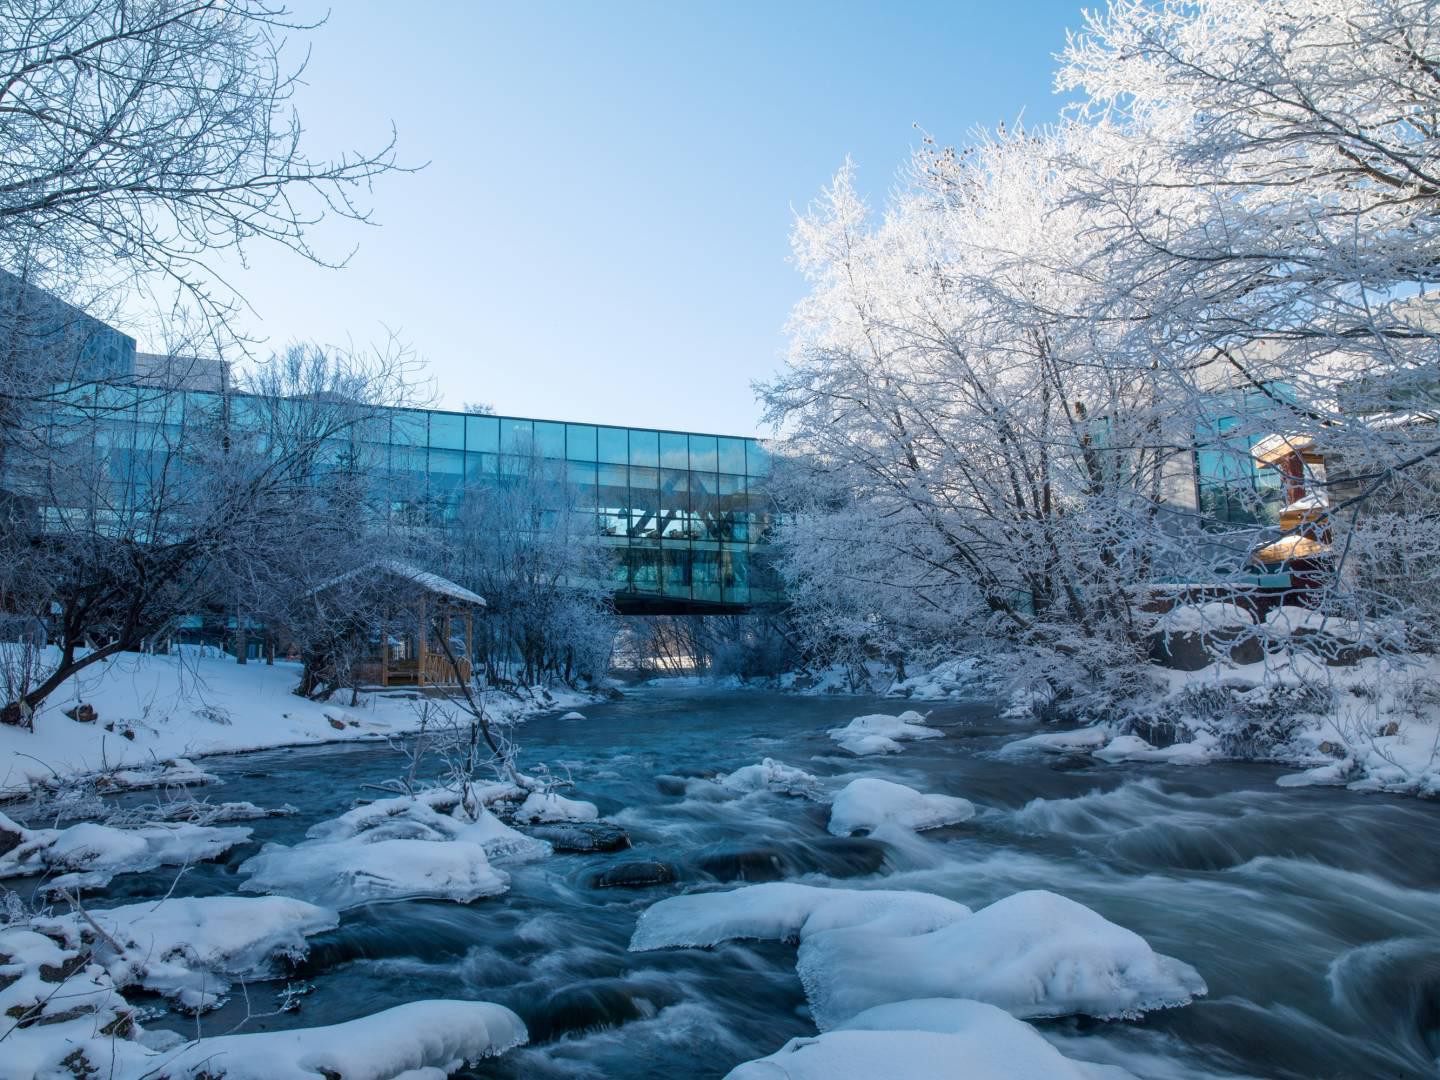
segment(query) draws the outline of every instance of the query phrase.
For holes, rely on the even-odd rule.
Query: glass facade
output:
[[[405,526],[446,528],[456,519],[467,489],[474,485],[501,485],[524,472],[535,456],[561,478],[568,505],[589,516],[614,557],[611,581],[620,603],[745,606],[780,602],[780,591],[762,556],[774,520],[765,489],[769,458],[757,440],[638,428],[624,428],[425,410],[395,409],[333,446],[332,459],[364,473],[375,503]],[[214,392],[108,387],[77,389],[53,417],[93,441],[94,450],[108,462],[114,506],[133,505],[143,501],[151,470],[164,467],[168,448],[181,442],[186,425],[215,422],[223,403]],[[230,398],[230,422],[248,429],[250,414],[244,397]]]
[[[1214,395],[1208,402],[1209,410],[1197,426],[1194,454],[1198,509],[1209,519],[1227,524],[1274,524],[1284,499],[1279,471],[1258,466],[1250,452],[1254,445],[1288,419],[1283,404],[1293,396],[1288,385],[1272,381],[1262,389],[1252,388]]]

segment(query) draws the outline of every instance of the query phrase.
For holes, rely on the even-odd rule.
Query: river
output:
[[[978,908],[1018,890],[1044,887],[1082,902],[1199,969],[1211,992],[1198,1003],[1131,1022],[1055,1021],[1039,1025],[1070,1056],[1124,1065],[1141,1077],[1405,1078],[1435,1076],[1440,1041],[1440,805],[1326,789],[1280,789],[1273,766],[1228,764],[1191,768],[995,755],[998,747],[1026,731],[983,704],[937,706],[930,719],[947,737],[908,744],[900,755],[857,760],[838,750],[824,732],[858,714],[906,708],[896,701],[802,698],[753,691],[641,689],[618,702],[586,708],[586,721],[538,718],[517,729],[524,769],[542,763],[575,779],[573,792],[629,831],[634,848],[617,854],[563,855],[513,867],[510,893],[477,903],[407,902],[348,911],[339,929],[316,938],[298,979],[308,988],[297,1011],[251,1018],[243,1031],[333,1023],[420,998],[455,997],[500,1001],[527,1019],[533,1044],[465,1075],[502,1078],[716,1078],[740,1061],[768,1054],[795,1035],[813,1034],[789,945],[740,942],[709,951],[632,954],[625,949],[639,912],[656,899],[742,871],[751,877],[802,875],[809,882],[928,890]],[[976,818],[896,845],[838,845],[826,835],[824,805],[767,793],[727,799],[698,776],[758,762],[767,756],[805,769],[828,781],[872,775],[973,800]],[[281,750],[208,760],[206,766],[226,781],[211,797],[297,806],[297,816],[255,822],[256,839],[295,843],[312,823],[344,812],[368,784],[396,775],[403,765],[390,748],[372,744]],[[591,878],[604,866],[635,859],[661,859],[679,869],[679,884],[641,889],[595,889]],[[274,1007],[276,985],[260,983],[199,1020],[203,1032],[219,1033]],[[176,886],[176,895],[233,893],[252,844],[221,863],[192,868]],[[170,873],[120,876],[95,907],[169,890]],[[146,1023],[194,1034],[196,1020],[158,1011]]]

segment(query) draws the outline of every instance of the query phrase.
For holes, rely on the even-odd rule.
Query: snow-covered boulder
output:
[[[589,822],[599,819],[598,808],[593,804],[585,801],[569,799],[554,793],[537,791],[529,794],[513,815],[518,822],[535,824],[566,822]]]
[[[968,800],[952,796],[922,793],[903,785],[879,779],[863,778],[851,782],[834,797],[828,829],[835,836],[849,836],[859,832],[872,832],[881,826],[892,825],[911,830],[920,831],[956,824],[971,819],[976,811]]]
[[[1210,763],[1218,753],[1214,737],[1202,732],[1193,741],[1177,743],[1161,748],[1154,747],[1141,737],[1133,735],[1124,735],[1116,737],[1103,747],[1093,751],[1093,756],[1110,763],[1127,762],[1151,762],[1180,765],[1201,765]]]
[[[307,832],[308,839],[322,841],[412,839],[440,842],[458,840],[479,844],[489,859],[512,861],[545,857],[550,853],[550,845],[519,832],[502,822],[478,797],[465,806],[459,793],[449,789],[435,789],[410,797],[403,796],[376,800],[311,827]]]
[[[101,959],[116,987],[135,985],[176,999],[182,1006],[197,1011],[220,1003],[234,980],[254,980],[275,977],[280,960],[299,960],[307,950],[305,937],[334,928],[339,922],[336,912],[287,897],[250,898],[219,896],[196,898],[170,898],[102,910],[87,910],[88,919],[77,914],[37,920],[35,927],[66,942],[72,948],[89,948]]]
[[[45,885],[50,890],[104,888],[117,874],[148,871],[164,865],[184,865],[213,859],[250,839],[251,829],[240,827],[220,828],[183,823],[160,823],[137,828],[116,828],[88,821],[61,829],[27,829],[0,812],[0,848],[9,847],[0,854],[0,877],[54,875]]]
[[[1019,754],[1033,751],[1051,753],[1070,754],[1089,753],[1106,745],[1113,737],[1113,732],[1104,725],[1056,732],[1046,732],[1011,741],[1000,748],[1000,754]]]
[[[209,1037],[156,1056],[153,1067],[156,1076],[183,1077],[201,1074],[226,1080],[316,1080],[320,1077],[342,1077],[346,1080],[437,1080],[468,1065],[503,1053],[529,1040],[523,1021],[507,1007],[483,1001],[429,1000],[409,1003],[350,1021],[329,1026]]]
[[[899,752],[903,741],[943,737],[943,732],[925,725],[925,716],[911,709],[899,715],[872,714],[855,718],[843,727],[831,729],[826,733],[844,749],[858,756]]]
[[[982,1002],[956,999],[928,999],[875,1007],[818,1037],[793,1039],[773,1055],[737,1066],[726,1080],[768,1080],[782,1076],[792,1080],[870,1080],[881,1075],[917,1080],[1134,1080],[1133,1075],[1120,1068],[1079,1062],[1064,1056],[1031,1027],[1000,1009]]]
[[[142,790],[152,788],[193,786],[219,783],[219,777],[205,771],[186,758],[177,758],[151,766],[140,768],[121,769],[95,774],[92,781],[98,791],[111,791]]]
[[[855,890],[831,890],[833,899],[760,884],[722,894],[697,894],[660,901],[643,914],[630,945],[633,950],[710,945],[734,937],[800,938],[797,969],[818,1028],[828,1030],[871,1007],[920,998],[953,997],[986,1001],[1022,1018],[1083,1014],[1102,1018],[1133,1017],[1153,1009],[1183,1005],[1206,992],[1204,980],[1186,963],[1155,953],[1142,938],[1080,904],[1046,890],[1019,892],[972,914],[962,905],[917,893],[866,894]]]
[[[509,875],[491,866],[481,845],[463,840],[386,839],[371,841],[357,839],[308,841],[293,847],[271,844],[241,865],[240,870],[252,876],[240,886],[241,891],[296,895],[323,906],[343,910],[368,903],[412,899],[446,899],[464,903],[505,892],[509,886]]]
[[[761,763],[740,768],[731,773],[717,776],[715,782],[728,790],[745,793],[763,791],[768,791],[783,795],[816,799],[820,798],[822,790],[818,779],[805,771],[766,757]]]
[[[587,719],[583,714],[577,711],[570,711],[561,716],[559,719],[565,721],[582,721]]]

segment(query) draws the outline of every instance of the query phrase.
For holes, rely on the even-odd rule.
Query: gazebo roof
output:
[[[379,559],[333,578],[315,587],[311,592],[318,593],[337,585],[368,573],[378,573],[402,579],[412,583],[426,592],[472,606],[484,607],[488,604],[481,596],[442,576],[396,559]]]

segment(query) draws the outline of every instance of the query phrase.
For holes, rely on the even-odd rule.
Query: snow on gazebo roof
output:
[[[381,559],[349,571],[322,583],[311,590],[311,594],[320,592],[366,573],[377,571],[409,581],[428,592],[475,606],[484,607],[488,605],[483,597],[444,577],[396,559]]]

